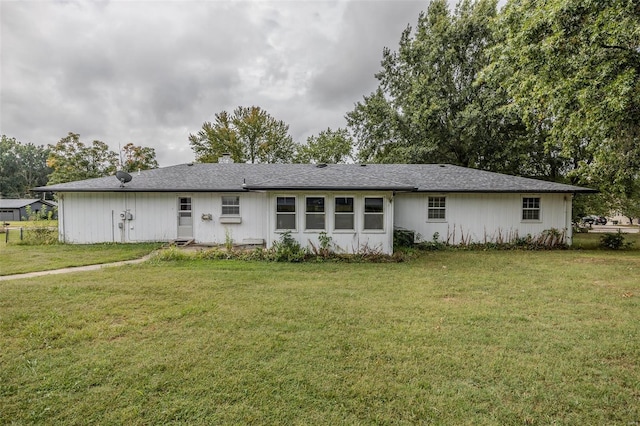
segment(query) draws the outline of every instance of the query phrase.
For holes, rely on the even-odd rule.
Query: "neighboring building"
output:
[[[640,219],[636,218],[632,218],[630,222],[629,217],[623,215],[619,212],[613,212],[611,216],[609,217],[609,221],[608,223],[615,225],[639,225],[640,223]]]
[[[317,244],[319,234],[325,232],[343,252],[356,252],[366,248],[387,253],[393,252],[393,229],[400,228],[415,231],[419,239],[431,240],[437,232],[441,240],[454,244],[474,242],[503,242],[528,235],[537,235],[551,228],[566,232],[567,243],[571,243],[572,194],[596,191],[585,188],[447,165],[362,164],[338,165],[270,164],[184,164],[139,172],[130,182],[122,183],[113,176],[35,188],[39,191],[53,191],[58,194],[60,241],[72,243],[165,241],[188,239],[205,244],[221,244],[230,239],[237,243],[265,244],[269,248],[286,230],[303,245]]]
[[[56,206],[56,202],[37,199],[0,199],[0,222],[17,221],[26,220],[29,216],[27,212],[27,206],[30,206],[31,213],[38,213],[42,211],[52,211]]]

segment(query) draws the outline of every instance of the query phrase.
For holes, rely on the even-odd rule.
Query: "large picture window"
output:
[[[354,197],[336,197],[335,200],[334,226],[335,230],[354,230]]]
[[[276,202],[276,229],[281,230],[292,230],[296,229],[296,197],[277,197]]]
[[[427,219],[433,221],[442,221],[446,219],[446,197],[428,197],[428,212]]]
[[[368,197],[364,199],[364,230],[384,230],[384,199],[381,197]]]
[[[240,216],[240,205],[239,196],[222,196],[222,210],[221,212],[223,216],[227,215]]]
[[[527,221],[539,221],[541,216],[540,215],[540,197],[522,197],[522,220]]]
[[[325,230],[325,201],[324,197],[306,197],[305,202],[305,212],[306,224],[305,229],[310,230]]]

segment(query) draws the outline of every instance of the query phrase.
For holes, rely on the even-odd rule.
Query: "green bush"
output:
[[[410,230],[402,229],[394,229],[393,236],[393,243],[394,251],[403,248],[412,248],[415,244],[415,232]]]
[[[301,247],[301,246],[291,235],[291,231],[287,231],[282,233],[279,241],[275,242],[273,245],[275,260],[281,262],[299,262],[305,260],[308,253],[306,249]]]
[[[624,234],[619,231],[616,233],[610,233],[604,234],[600,236],[600,247],[605,249],[616,250],[630,247],[633,243],[625,242]]]
[[[16,243],[22,245],[50,245],[59,243],[58,236],[58,230],[54,228],[49,227],[45,227],[35,226],[36,227],[25,228],[23,231],[23,237],[21,241]],[[16,232],[14,229],[10,232]]]
[[[445,249],[448,245],[444,242],[440,241],[440,234],[437,232],[435,232],[432,237],[432,241],[425,241],[417,244],[416,247],[422,250],[429,251],[433,251]]]
[[[152,261],[177,261],[188,260],[194,258],[190,254],[174,246],[170,246],[169,248],[155,252],[152,257]]]

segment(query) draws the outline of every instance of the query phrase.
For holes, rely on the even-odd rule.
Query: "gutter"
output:
[[[257,185],[255,186],[247,185],[246,190],[253,190],[264,191],[268,190],[275,191],[386,191],[409,192],[416,192],[418,188],[411,186],[402,187],[394,186],[261,186]]]

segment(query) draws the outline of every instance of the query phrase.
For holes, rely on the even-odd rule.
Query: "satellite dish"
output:
[[[124,184],[129,182],[132,180],[132,176],[126,172],[122,171],[117,171],[116,173],[116,177],[121,183],[120,187],[124,187]]]

